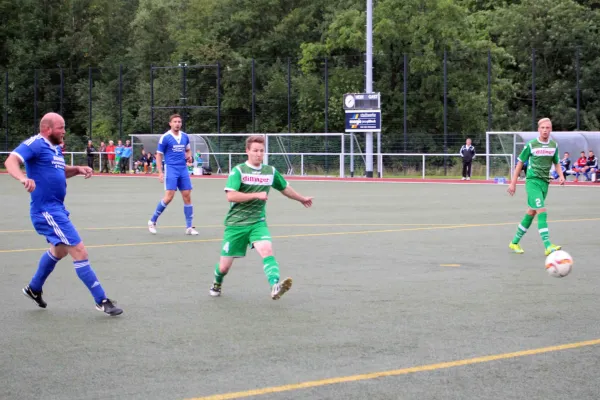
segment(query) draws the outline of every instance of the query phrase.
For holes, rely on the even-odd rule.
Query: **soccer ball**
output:
[[[546,270],[550,275],[554,277],[561,278],[567,276],[571,272],[573,265],[573,260],[571,256],[565,251],[561,250],[557,250],[548,255],[545,261],[545,266]]]

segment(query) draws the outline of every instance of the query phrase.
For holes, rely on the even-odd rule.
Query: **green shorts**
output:
[[[528,206],[532,209],[538,209],[545,208],[545,199],[547,195],[548,191],[549,183],[539,179],[531,178],[527,178],[525,185],[525,190],[526,188]]]
[[[265,221],[246,226],[226,226],[225,228],[222,245],[221,256],[226,257],[244,257],[246,254],[247,248],[257,241],[271,241],[271,236]]]

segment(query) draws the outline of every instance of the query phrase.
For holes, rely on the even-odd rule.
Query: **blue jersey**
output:
[[[165,163],[167,166],[176,167],[186,167],[186,155],[185,157],[186,150],[190,150],[190,143],[188,135],[182,131],[176,136],[170,130],[161,136],[158,145],[157,152],[163,154]]]
[[[58,210],[64,209],[64,201],[66,194],[66,186],[65,163],[61,147],[51,144],[47,139],[40,135],[36,135],[21,143],[12,153],[21,159],[25,165],[28,178],[34,180],[36,184],[36,188],[31,194],[31,213],[37,213],[45,211]]]
[[[121,153],[121,157],[124,158],[129,158],[133,155],[132,154],[133,151],[131,146],[125,146],[122,151]]]

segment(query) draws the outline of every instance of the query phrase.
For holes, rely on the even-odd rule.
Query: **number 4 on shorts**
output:
[[[228,253],[229,249],[229,246],[230,242],[226,242],[223,247],[223,251],[226,253]]]

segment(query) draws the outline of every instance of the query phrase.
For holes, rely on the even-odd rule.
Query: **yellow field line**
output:
[[[485,227],[511,225],[516,225],[516,222],[507,222],[503,223],[477,224],[447,225],[449,226],[433,226],[412,228],[394,229],[356,231],[336,232],[312,233],[301,234],[279,235],[272,236],[272,238],[287,238],[310,237],[335,236],[348,235],[362,235],[376,233],[391,233],[415,231],[441,230],[446,229],[456,229],[478,227]],[[87,249],[100,248],[125,247],[140,246],[148,246],[178,244],[193,243],[216,242],[221,241],[221,238],[216,238],[212,239],[200,239],[175,241],[155,242],[125,243],[120,243],[96,245],[86,245]],[[18,249],[0,250],[0,253],[14,253],[38,251],[46,250],[48,248],[27,248],[23,249]],[[551,221],[554,223],[567,222],[600,221],[600,218],[564,220]]]
[[[265,388],[200,397],[187,400],[228,400],[297,390],[350,382],[354,382],[379,378],[386,377],[405,375],[419,372],[432,371],[463,366],[534,355],[571,349],[586,347],[600,344],[600,339],[586,341],[514,352],[439,363],[386,371],[325,379]]]
[[[330,227],[355,226],[359,227],[364,226],[441,226],[456,225],[454,224],[424,224],[420,223],[408,224],[382,223],[341,223],[337,224],[269,224],[269,227]],[[148,226],[110,227],[90,227],[80,229],[93,231],[100,230],[125,230],[146,229],[149,227]],[[0,234],[5,233],[35,233],[35,230],[31,229],[25,229],[23,230],[0,230]],[[166,226],[160,225],[158,229],[185,229],[185,226]],[[224,228],[223,224],[211,225],[198,226],[195,228]]]

